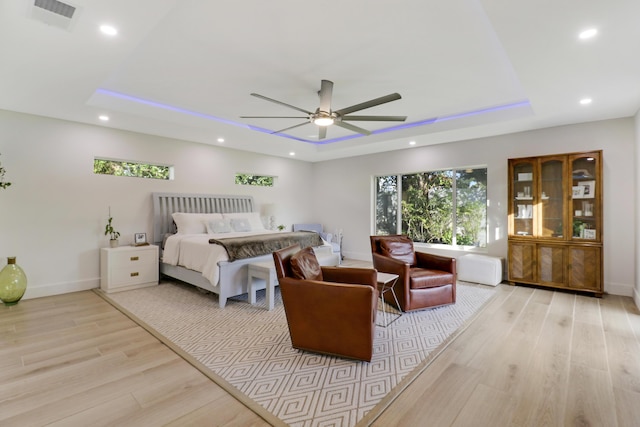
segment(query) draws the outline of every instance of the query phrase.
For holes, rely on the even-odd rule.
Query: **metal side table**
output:
[[[389,312],[387,309],[387,304],[385,303],[384,294],[390,291],[392,295],[397,307],[400,307],[397,297],[394,290],[394,287],[397,282],[399,275],[381,272],[377,272],[377,284],[380,295],[381,303],[381,308],[384,318],[383,323],[375,323],[379,326],[386,327],[403,315],[402,311],[398,309],[397,312]],[[396,317],[388,321],[387,317],[391,315]]]

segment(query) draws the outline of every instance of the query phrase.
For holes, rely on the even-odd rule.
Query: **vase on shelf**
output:
[[[21,267],[16,264],[16,257],[8,257],[7,264],[0,272],[0,299],[4,304],[8,306],[17,304],[24,294],[27,286],[27,279],[25,274]]]
[[[119,246],[119,242],[118,239],[110,239],[110,247],[113,248],[117,248]]]

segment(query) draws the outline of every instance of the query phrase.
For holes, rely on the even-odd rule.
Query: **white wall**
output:
[[[425,170],[486,165],[488,169],[489,231],[488,254],[507,258],[507,159],[511,158],[603,149],[604,233],[604,279],[606,292],[624,295],[632,295],[635,279],[635,187],[635,161],[634,154],[635,132],[633,119],[620,119],[560,127],[460,142],[412,148],[405,150],[330,161],[314,164],[315,198],[321,202],[316,209],[329,229],[340,228],[344,230],[343,250],[346,256],[364,260],[371,260],[369,237],[373,229],[372,210],[373,203],[372,180],[374,175],[417,172]]]
[[[278,207],[277,222],[289,226],[295,222],[322,222],[328,231],[344,229],[344,254],[355,259],[370,260],[369,236],[372,230],[372,179],[374,175],[415,172],[432,169],[486,165],[488,169],[488,186],[490,239],[486,253],[506,258],[507,158],[602,149],[604,159],[604,275],[606,292],[624,295],[640,294],[640,283],[636,280],[635,267],[640,258],[635,249],[640,242],[636,232],[636,195],[635,174],[640,131],[640,118],[611,120],[410,149],[312,164],[294,160],[248,153],[223,148],[4,111],[0,111],[0,159],[13,186],[0,192],[0,268],[4,266],[7,256],[16,256],[30,279],[26,298],[93,288],[99,285],[99,249],[109,243],[103,233],[110,205],[116,229],[122,233],[122,244],[131,243],[133,232],[146,232],[151,240],[151,193],[155,191],[253,195],[257,205],[274,202]],[[176,170],[174,181],[167,181],[94,175],[92,169],[94,156],[173,164]],[[279,176],[275,188],[238,187],[233,182],[235,172],[251,172]]]
[[[312,195],[308,190],[312,184],[312,165],[306,162],[248,153],[224,148],[146,135],[4,111],[0,111],[0,160],[7,171],[6,177],[13,185],[5,190],[0,190],[0,269],[6,264],[6,257],[15,255],[28,276],[27,298],[99,287],[99,248],[109,245],[104,230],[110,205],[116,230],[122,233],[121,244],[131,244],[134,232],[147,232],[148,240],[152,240],[152,192],[179,192],[221,194],[252,194],[258,209],[262,203],[277,203],[277,222],[289,225],[311,216]],[[175,165],[175,181],[97,175],[93,174],[93,160],[95,156]],[[276,184],[273,188],[238,186],[233,182],[236,171],[278,176]]]

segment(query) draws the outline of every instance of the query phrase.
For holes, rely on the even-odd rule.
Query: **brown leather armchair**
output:
[[[372,357],[378,299],[377,282],[377,272],[373,269],[316,266],[323,280],[312,280],[300,278],[297,270],[299,254],[292,263],[293,256],[302,251],[299,245],[295,245],[273,252],[276,270],[293,347],[297,349],[361,360],[370,361]],[[316,258],[311,250],[310,257]]]
[[[451,304],[456,302],[456,259],[414,251],[413,243],[408,236],[400,235],[391,235],[389,236],[370,236],[373,261],[374,268],[381,272],[397,274],[399,277],[394,289],[400,305],[399,309],[403,311],[409,311]],[[396,305],[388,291],[385,295],[385,301],[391,304]]]

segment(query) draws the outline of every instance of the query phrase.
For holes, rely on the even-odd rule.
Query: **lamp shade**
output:
[[[264,216],[274,216],[275,214],[275,204],[269,203],[267,204],[263,204],[262,207],[262,212]]]

